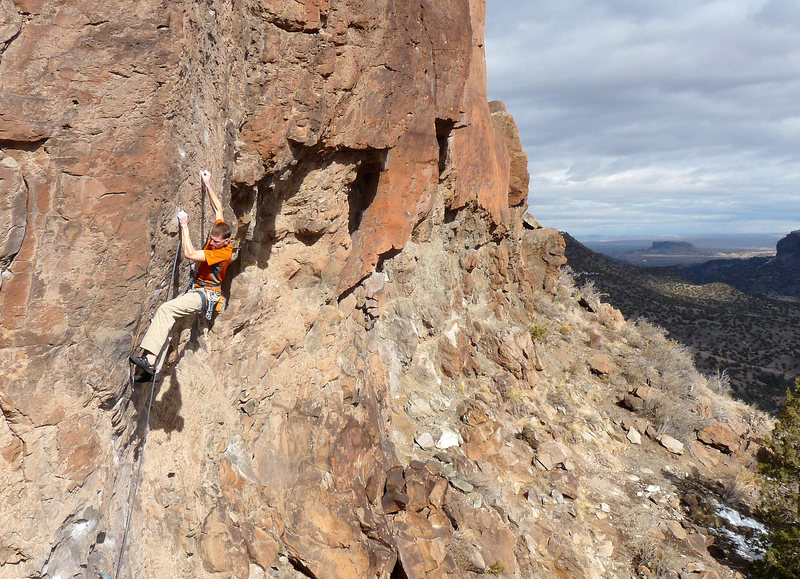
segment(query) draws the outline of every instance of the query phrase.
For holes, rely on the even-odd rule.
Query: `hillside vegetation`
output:
[[[789,301],[749,295],[722,283],[698,285],[689,282],[670,272],[649,270],[617,263],[588,249],[565,233],[567,260],[577,279],[584,283],[590,282],[629,318],[644,317],[667,330],[671,337],[691,348],[698,368],[710,375],[724,374],[729,377],[733,396],[756,405],[774,413],[794,376],[800,373],[800,360],[797,355],[800,340],[796,330],[800,317],[800,304]]]

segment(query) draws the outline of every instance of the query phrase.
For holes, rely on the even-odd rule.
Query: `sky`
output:
[[[543,225],[567,231],[578,238],[749,233],[787,233],[800,227],[800,0],[487,0],[486,48],[489,100],[502,100],[517,122],[531,172],[530,211]]]

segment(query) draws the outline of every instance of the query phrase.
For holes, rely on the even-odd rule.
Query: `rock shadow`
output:
[[[158,380],[153,384],[151,380],[135,384],[132,398],[132,402],[137,411],[137,428],[135,436],[142,440],[147,422],[151,390],[153,399],[149,420],[149,430],[161,430],[167,433],[183,430],[185,423],[184,418],[180,414],[182,399],[180,388],[175,370],[175,363],[165,362],[162,371],[167,372],[170,378],[168,389],[162,394],[166,376]]]
[[[152,407],[150,428],[164,431],[166,433],[181,432],[186,422],[180,414],[182,403],[181,387],[175,370],[188,351],[196,353],[201,349],[200,338],[203,332],[201,327],[205,324],[213,325],[213,320],[208,322],[198,314],[193,319],[177,323],[174,329],[175,335],[180,335],[188,323],[190,327],[190,336],[185,344],[179,344],[170,347],[163,368],[170,377],[169,388],[158,398],[165,382],[163,379],[158,382]],[[176,357],[170,362],[170,355],[174,346]]]
[[[361,216],[375,198],[379,176],[385,168],[388,151],[384,149],[330,149],[320,145],[312,147],[291,144],[293,161],[289,169],[274,173],[269,173],[252,186],[232,183],[230,203],[239,225],[236,235],[238,252],[235,260],[231,262],[223,287],[223,294],[230,295],[231,281],[248,266],[255,265],[261,270],[267,267],[275,243],[285,236],[291,236],[307,246],[313,245],[323,237],[326,232],[324,223],[310,223],[304,220],[294,224],[294,229],[278,231],[276,223],[285,203],[300,192],[309,174],[335,163],[355,165],[357,169],[354,179],[348,186],[348,210],[349,232],[352,236],[360,226]]]
[[[182,406],[182,398],[179,384],[176,373],[173,366],[170,372],[170,379],[168,388],[162,395],[161,391],[165,383],[163,379],[158,382],[156,391],[154,395],[153,405],[151,413],[150,430],[160,430],[166,433],[176,432],[180,432],[184,429],[185,422],[184,418],[180,415],[180,410]]]

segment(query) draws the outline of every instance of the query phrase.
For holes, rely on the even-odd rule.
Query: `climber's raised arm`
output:
[[[222,204],[219,198],[213,189],[210,184],[211,173],[208,171],[203,171],[201,174],[201,179],[209,195],[209,199],[213,210],[215,214],[214,222],[224,220]]]

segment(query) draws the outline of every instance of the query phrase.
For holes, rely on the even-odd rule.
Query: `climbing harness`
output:
[[[224,311],[226,302],[224,296],[219,292],[203,288],[195,288],[193,291],[200,294],[202,302],[202,308],[205,313],[205,318],[209,321],[211,321],[214,312],[219,312]]]
[[[221,283],[209,283],[197,278],[194,266],[190,270],[190,278],[186,286],[180,293],[185,294],[192,292],[199,293],[202,301],[202,310],[206,319],[211,322],[214,313],[220,313],[226,309],[227,305],[227,301],[224,295],[220,292]]]

